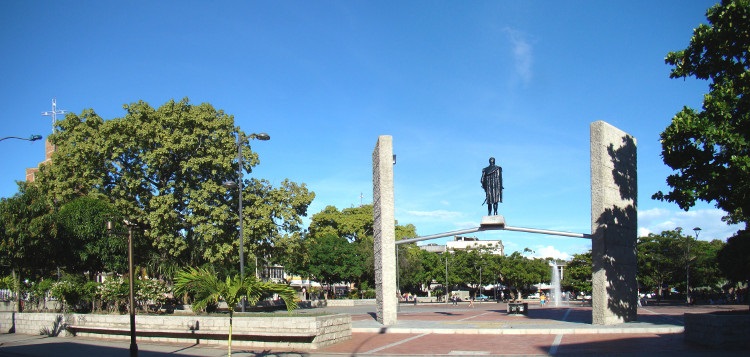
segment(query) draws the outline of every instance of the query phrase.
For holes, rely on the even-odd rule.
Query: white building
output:
[[[432,243],[430,244],[420,246],[421,249],[432,252],[441,253],[445,252],[447,248],[448,251],[462,250],[469,250],[483,248],[488,249],[492,254],[499,255],[504,255],[504,246],[501,240],[479,240],[478,238],[474,237],[454,236],[454,240],[446,242],[446,245],[440,245]]]
[[[504,247],[501,240],[480,240],[475,237],[454,236],[454,241],[447,242],[447,250],[471,250],[483,248],[489,249],[492,254],[499,255],[504,255]]]

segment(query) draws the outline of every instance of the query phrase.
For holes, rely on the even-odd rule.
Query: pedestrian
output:
[[[451,298],[453,302],[453,305],[457,305],[457,295],[454,293]]]
[[[475,295],[471,295],[470,300],[469,306],[470,308],[474,308],[475,307],[474,304]]]
[[[540,303],[542,307],[545,305],[546,301],[546,297],[544,293],[541,293],[540,298]]]

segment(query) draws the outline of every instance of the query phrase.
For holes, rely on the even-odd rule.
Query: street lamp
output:
[[[449,291],[448,270],[448,252],[449,254],[447,243],[444,250],[445,260],[445,300],[446,304],[449,304]]]
[[[0,141],[3,141],[7,139],[16,139],[28,141],[32,141],[30,142],[41,140],[43,136],[39,135],[32,135],[28,138],[25,138],[13,136],[11,136],[0,138]]]
[[[128,262],[129,270],[128,268],[129,284],[129,300],[130,334],[131,341],[130,346],[130,356],[138,356],[138,349],[136,341],[135,305],[134,292],[133,255],[133,247],[132,230],[135,224],[129,221],[125,220],[123,221],[128,228]],[[107,221],[107,230],[111,233],[113,229],[113,225],[112,221]]]
[[[243,166],[242,162],[243,158],[242,151],[242,140],[244,136],[238,129],[237,136],[237,145],[238,149],[237,153],[238,165],[238,182],[228,181],[223,183],[223,187],[231,188],[238,187],[238,209],[239,231],[239,244],[240,266],[240,274],[242,279],[244,279],[244,250],[243,227],[243,200],[242,196],[243,188]],[[255,139],[263,141],[266,141],[270,139],[269,135],[265,133],[253,133],[247,139]],[[241,312],[245,312],[245,301],[243,297],[241,305]]]
[[[686,262],[686,294],[687,304],[690,305],[691,301],[690,299],[689,280],[690,256],[690,238],[688,237],[687,251]],[[692,228],[694,229],[696,240],[698,240],[699,232],[700,234],[701,228],[699,227]]]

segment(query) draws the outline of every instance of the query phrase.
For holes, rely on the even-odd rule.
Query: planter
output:
[[[316,316],[235,316],[233,320],[233,345],[240,346],[283,348],[307,350],[319,348],[347,340],[351,338],[351,316],[347,314]],[[14,327],[15,333],[35,335],[64,336],[83,336],[108,338],[129,339],[129,315],[123,315],[32,313],[20,313],[0,312],[0,332],[7,333]],[[209,315],[176,316],[170,315],[136,315],[136,331],[138,340],[226,345],[227,334],[229,329],[229,316]]]

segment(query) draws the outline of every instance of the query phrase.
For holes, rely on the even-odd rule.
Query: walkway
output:
[[[484,356],[550,355],[557,356],[605,355],[616,356],[654,356],[666,354],[685,356],[747,356],[749,351],[716,351],[684,343],[682,335],[683,312],[701,313],[727,309],[747,309],[747,306],[647,306],[639,309],[638,321],[614,326],[591,326],[591,307],[548,307],[530,306],[529,316],[508,316],[505,311],[505,304],[485,302],[476,304],[476,308],[469,308],[465,302],[457,306],[441,304],[401,305],[397,325],[384,328],[374,320],[374,305],[304,310],[299,313],[319,313],[321,309],[331,312],[352,314],[353,338],[348,341],[314,351],[301,351],[267,350],[235,347],[233,356],[383,356]],[[128,341],[120,341],[73,338],[47,338],[39,336],[4,334],[0,336],[0,356],[128,356]],[[226,356],[226,348],[194,345],[139,343],[139,356]]]

